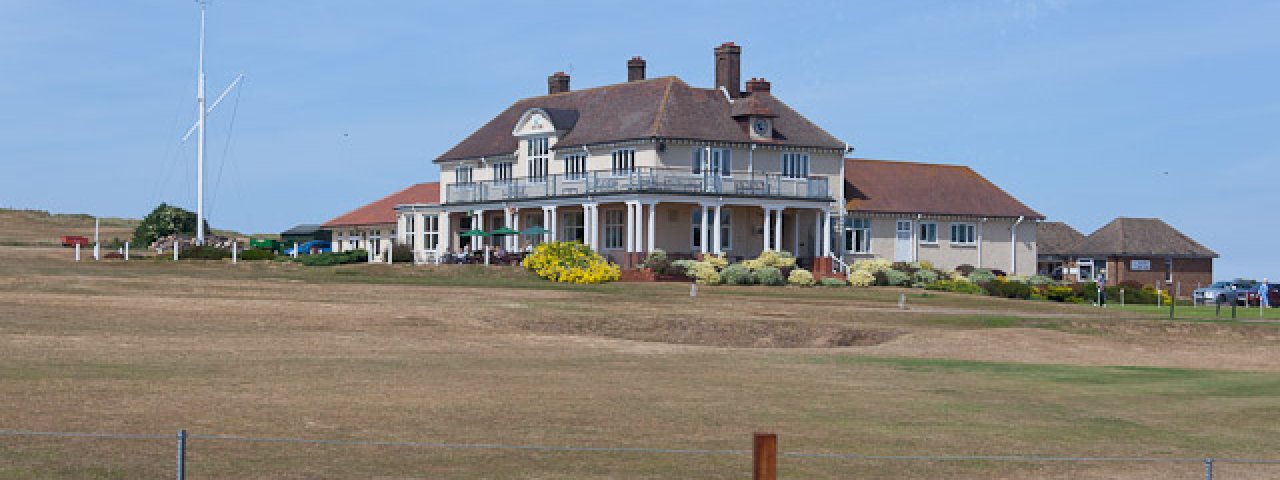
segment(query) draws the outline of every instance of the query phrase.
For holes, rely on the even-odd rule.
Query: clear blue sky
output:
[[[712,82],[712,47],[726,40],[743,45],[743,77],[762,76],[772,81],[774,93],[857,149],[858,156],[970,165],[1037,210],[1088,233],[1116,216],[1159,216],[1221,254],[1217,276],[1280,276],[1280,195],[1276,191],[1280,158],[1280,2],[1058,1],[985,0],[918,2],[541,2],[309,1],[211,0],[207,67],[211,97],[242,71],[249,80],[211,116],[208,210],[212,225],[246,231],[278,231],[297,223],[320,222],[414,182],[436,180],[433,159],[517,98],[542,94],[551,71],[570,71],[575,89],[624,81],[626,59],[637,54],[647,58],[650,76],[676,74],[695,86]],[[176,142],[193,120],[197,4],[188,0],[81,1],[5,0],[0,12],[0,206],[139,218],[161,201],[194,207],[194,147]]]

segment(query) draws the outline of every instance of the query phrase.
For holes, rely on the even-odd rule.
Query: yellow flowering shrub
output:
[[[809,287],[814,285],[815,283],[812,273],[806,270],[797,268],[791,271],[788,277],[787,281],[789,284],[803,287]]]
[[[892,269],[892,262],[884,259],[868,259],[866,260],[860,260],[854,263],[851,268],[855,271],[861,271],[869,273],[873,275],[876,273],[885,272]]]
[[[858,287],[869,287],[875,284],[876,279],[873,273],[866,270],[852,270],[848,276],[848,280],[851,286]]]
[[[538,245],[523,261],[522,265],[542,278],[563,283],[593,284],[619,280],[621,271],[618,266],[609,262],[597,253],[579,242],[549,242]]]
[[[743,262],[750,270],[754,271],[764,267],[772,267],[780,269],[790,268],[795,266],[795,258],[791,253],[784,251],[765,250],[756,259],[748,260]]]
[[[686,275],[695,278],[698,284],[713,285],[720,284],[722,280],[720,273],[713,263],[707,261],[691,262],[687,270]],[[709,256],[706,258],[715,258]]]

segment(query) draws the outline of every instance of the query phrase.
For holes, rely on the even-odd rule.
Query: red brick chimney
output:
[[[570,90],[570,76],[563,72],[555,72],[548,77],[548,94],[553,94],[569,92]]]
[[[726,42],[715,49],[715,84],[717,88],[723,87],[733,99],[741,96],[740,67],[741,47],[731,42]]]
[[[749,93],[769,93],[771,89],[771,83],[763,78],[754,78],[754,77],[746,82],[746,91]]]
[[[646,61],[638,56],[634,56],[627,62],[628,82],[632,82],[646,79],[645,78]]]

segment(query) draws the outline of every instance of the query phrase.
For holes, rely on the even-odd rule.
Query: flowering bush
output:
[[[544,279],[566,283],[591,284],[615,281],[620,278],[620,267],[611,263],[581,243],[573,242],[549,242],[538,245],[523,261],[522,265]]]
[[[854,263],[851,267],[852,270],[859,271],[864,271],[871,274],[882,273],[892,269],[892,262],[882,259],[871,259],[867,260],[861,260]]]
[[[939,280],[926,285],[927,290],[945,291],[959,293],[973,294],[980,295],[985,293],[983,288],[966,280]]]
[[[811,272],[803,269],[793,269],[787,279],[787,283],[793,285],[804,287],[809,287],[814,285],[814,278]]]
[[[922,269],[916,271],[913,275],[913,282],[922,285],[927,285],[938,280],[939,276],[935,271],[927,269]]]
[[[768,250],[761,253],[758,258],[744,262],[748,268],[754,271],[764,267],[773,267],[780,270],[795,267],[796,259],[791,253],[784,251],[778,251]]]
[[[718,270],[724,268],[730,264],[724,254],[717,255],[711,254],[704,255],[702,262],[709,264]]]
[[[848,280],[851,285],[855,287],[869,287],[875,284],[876,278],[874,274],[865,270],[852,270],[848,276]]]
[[[699,284],[710,285],[716,285],[722,283],[722,276],[716,268],[711,262],[701,261],[696,261],[688,264],[686,271],[686,275],[694,278]]]

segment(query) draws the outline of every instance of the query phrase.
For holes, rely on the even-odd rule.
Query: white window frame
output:
[[[434,250],[438,248],[440,234],[439,229],[439,219],[438,215],[424,215],[423,229],[424,243],[423,250]]]
[[[508,182],[513,180],[514,166],[514,162],[508,161],[494,162],[491,166],[494,181],[501,182]]]
[[[691,165],[691,171],[693,175],[703,175],[702,167],[704,160],[703,156],[710,150],[710,160],[706,162],[710,171],[718,171],[721,177],[730,177],[732,173],[732,150],[728,148],[708,148],[704,147],[693,149]]]
[[[977,239],[976,235],[977,227],[975,223],[961,222],[950,223],[949,230],[950,235],[949,240],[950,245],[957,246],[963,246],[968,247],[977,245]],[[968,238],[962,238],[957,240],[958,232],[967,235],[960,235]]]
[[[613,176],[625,176],[629,175],[635,171],[635,156],[636,150],[633,148],[620,148],[611,151],[611,172]]]
[[[536,227],[541,227],[545,229],[543,213],[526,213],[522,224],[526,230]],[[541,235],[535,235],[533,236],[529,236],[529,243],[536,245],[542,242],[543,236]]]
[[[782,177],[790,179],[807,179],[810,172],[810,159],[808,153],[798,152],[784,152],[781,157]]]
[[[563,212],[559,226],[559,238],[564,241],[581,241],[585,240],[585,212]],[[576,231],[578,234],[572,234]]]
[[[860,254],[872,254],[872,249],[871,235],[872,233],[872,221],[868,218],[855,218],[851,217],[845,219],[845,244],[847,253]]]
[[[539,182],[545,182],[548,175],[549,159],[549,137],[543,136],[532,137],[527,139],[527,152],[529,159],[527,175],[530,181]]]
[[[938,244],[937,231],[938,222],[919,222],[919,229],[918,236],[920,244],[934,245]]]
[[[603,249],[610,250],[620,250],[625,247],[626,239],[626,211],[622,209],[606,209],[602,211],[604,232],[603,239]]]
[[[576,153],[563,156],[564,164],[565,178],[575,180],[585,178],[586,172],[587,155],[582,153]]]
[[[416,214],[409,214],[404,216],[405,218],[405,229],[404,234],[406,239],[405,244],[411,250],[415,250],[415,235],[417,226],[416,225]]]
[[[455,183],[462,184],[468,184],[473,182],[473,171],[471,166],[465,165],[459,165],[454,168],[455,174]]]

